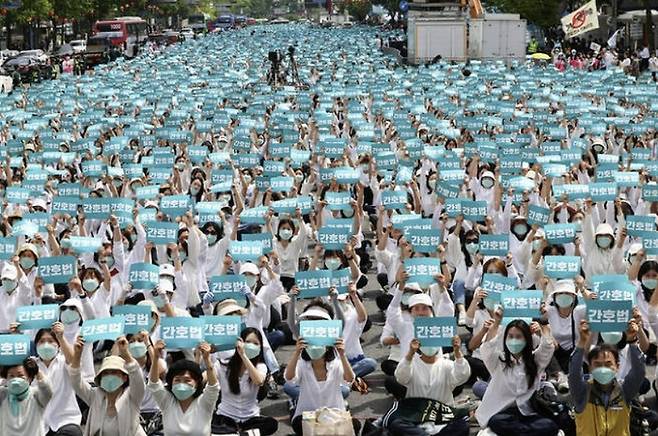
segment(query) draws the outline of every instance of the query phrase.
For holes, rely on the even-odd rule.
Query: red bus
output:
[[[111,20],[98,21],[94,24],[93,33],[94,37],[103,37],[108,38],[111,44],[121,48],[124,53],[129,56],[136,56],[139,46],[146,42],[148,35],[148,26],[146,22],[139,17],[119,17]]]

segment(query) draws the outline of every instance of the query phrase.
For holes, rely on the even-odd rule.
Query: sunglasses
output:
[[[62,306],[61,309],[62,311],[69,310],[77,310],[76,307],[72,306]]]

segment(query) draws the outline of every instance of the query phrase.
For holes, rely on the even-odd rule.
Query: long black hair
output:
[[[641,285],[644,297],[646,301],[649,301],[655,289],[649,289],[645,287],[642,283],[642,279],[646,273],[653,270],[658,272],[658,262],[651,260],[647,260],[642,263],[638,272],[637,278]]]
[[[538,368],[533,355],[533,343],[532,334],[528,325],[524,320],[517,319],[508,323],[505,329],[503,338],[506,338],[508,333],[511,328],[518,328],[522,333],[526,342],[525,346],[521,353],[527,379],[528,389],[532,388],[538,373]],[[505,368],[511,368],[512,364],[512,354],[504,341],[504,357],[499,359],[505,364]]]
[[[240,375],[243,364],[242,358],[241,358],[236,351],[227,363],[227,376],[229,387],[231,392],[236,395],[240,394]],[[241,339],[246,342],[246,338],[252,333],[256,335],[260,344],[260,351],[258,355],[251,360],[255,367],[258,363],[264,362],[263,345],[263,341],[261,332],[257,328],[247,327],[240,334]]]

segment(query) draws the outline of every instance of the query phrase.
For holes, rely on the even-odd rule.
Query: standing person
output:
[[[206,369],[207,383],[204,387],[203,376],[200,366],[195,362],[185,359],[176,361],[169,367],[166,378],[167,386],[163,384],[159,377],[159,366],[156,362],[165,348],[165,343],[160,339],[154,346],[150,347],[152,364],[149,379],[148,388],[162,412],[164,432],[166,436],[208,436],[211,431],[211,423],[213,411],[219,395],[219,385],[210,356],[210,347],[206,342],[198,346]]]
[[[636,398],[645,375],[645,366],[644,357],[636,342],[639,328],[634,320],[630,320],[627,335],[629,342],[630,370],[623,381],[616,380],[616,376],[619,364],[619,355],[616,347],[605,344],[593,348],[587,355],[592,378],[586,382],[583,376],[583,361],[586,347],[590,344],[591,332],[587,321],[582,320],[579,327],[580,339],[570,362],[569,381],[570,395],[575,408],[577,433],[581,435],[630,436],[630,402]]]
[[[146,436],[140,424],[140,406],[144,396],[145,388],[144,380],[138,364],[129,351],[129,344],[125,337],[118,338],[116,344],[119,351],[119,356],[109,356],[104,359],[96,376],[94,386],[82,378],[80,364],[84,341],[83,337],[78,337],[73,349],[65,352],[71,355],[71,364],[69,368],[69,374],[74,391],[89,407],[89,412],[84,432],[84,436],[96,436],[100,434],[104,436]],[[63,335],[61,346],[70,347]]]
[[[5,384],[0,387],[0,425],[2,429],[2,434],[6,436],[45,436],[44,423],[44,412],[52,396],[52,389],[45,375],[41,372],[34,358],[28,357],[20,365],[8,366],[0,368],[0,377],[6,380]],[[37,385],[31,387],[32,382],[36,379]]]
[[[649,62],[649,70],[651,74],[651,78],[654,82],[658,82],[658,54],[654,52],[654,53],[650,58],[648,62]]]

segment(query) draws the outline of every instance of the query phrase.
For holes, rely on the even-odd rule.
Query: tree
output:
[[[543,28],[547,28],[559,24],[560,0],[544,0],[540,1],[534,0],[491,0],[488,4],[500,8],[503,12],[514,13],[518,13],[523,18]]]
[[[16,11],[16,22],[23,25],[24,45],[32,49],[36,47],[38,39],[38,32],[39,28],[38,24],[43,20],[47,19],[52,10],[52,6],[49,0],[23,0],[22,4]]]
[[[368,0],[346,0],[345,5],[348,12],[356,21],[364,21],[367,16],[370,12],[372,8],[372,3]]]

